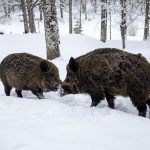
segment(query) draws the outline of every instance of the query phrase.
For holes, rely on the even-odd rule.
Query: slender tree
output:
[[[72,31],[72,0],[69,0],[69,32],[71,35]]]
[[[149,0],[145,0],[145,19],[144,32],[144,40],[148,40],[147,39],[149,35],[149,22],[150,18],[149,15],[150,11],[149,13],[150,8],[150,4]]]
[[[112,34],[111,27],[112,23],[111,20],[112,22],[111,9],[111,5],[110,7],[111,3],[111,0],[108,1],[109,11],[109,27],[110,33],[109,31],[110,36],[109,34],[110,41],[112,39],[111,34]]]
[[[101,40],[102,42],[106,42],[107,36],[107,10],[106,6],[107,4],[107,0],[101,0]]]
[[[80,10],[79,23],[79,28],[81,34],[82,22],[82,0],[80,0]]]
[[[85,0],[85,4],[83,5],[85,5],[84,10],[85,16],[85,20],[87,20],[87,0]]]
[[[125,43],[127,34],[126,17],[126,0],[120,0],[121,8],[121,18],[120,29],[121,33],[122,45],[123,50],[126,46],[125,44],[127,43]]]
[[[47,55],[47,59],[50,59],[51,60],[55,58],[60,56],[59,43],[60,42],[59,39],[59,31],[57,19],[56,9],[55,0],[43,0],[43,9],[44,19],[45,35],[46,43]]]
[[[65,1],[61,0],[60,1],[60,10],[61,18],[63,18],[63,11],[64,3],[63,2]]]
[[[42,10],[42,2],[41,1],[43,0],[40,1],[41,3],[39,3],[39,8],[40,16],[40,20],[43,20],[43,15]]]
[[[87,20],[87,0],[82,0],[82,8],[83,6],[82,10],[83,8],[83,12],[85,15],[85,20]]]
[[[26,5],[25,0],[21,0],[21,6],[23,14],[24,30],[25,33],[29,33],[29,28],[27,14]]]
[[[28,13],[29,22],[30,32],[32,33],[36,33],[36,30],[34,18],[33,5],[33,0],[26,0]]]

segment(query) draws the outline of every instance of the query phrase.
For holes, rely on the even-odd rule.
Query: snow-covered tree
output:
[[[46,43],[47,55],[47,59],[50,59],[51,60],[55,58],[60,56],[59,43],[60,43],[59,38],[59,31],[57,19],[56,9],[55,0],[43,0],[43,5],[44,19],[45,35]]]

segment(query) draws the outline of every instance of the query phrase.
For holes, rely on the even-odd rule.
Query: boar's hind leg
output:
[[[115,97],[107,92],[105,92],[106,99],[109,107],[110,108],[114,109],[115,105],[114,107],[114,103]]]
[[[23,96],[22,95],[22,91],[21,90],[17,90],[16,88],[15,92],[16,91],[18,97],[22,98]]]
[[[43,92],[43,91],[39,89],[40,90],[32,90],[32,93],[38,97],[40,99],[44,99]]]
[[[104,96],[105,98],[104,94],[90,94],[92,100],[91,107],[96,106],[100,103],[101,100],[104,100]]]

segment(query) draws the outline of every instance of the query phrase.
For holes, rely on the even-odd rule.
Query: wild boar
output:
[[[57,67],[52,63],[39,57],[26,53],[15,53],[9,55],[3,59],[0,65],[0,77],[2,82],[4,86],[5,94],[8,96],[10,96],[11,89],[14,87],[18,97],[23,97],[22,94],[22,90],[29,90],[40,99],[44,98],[43,93],[44,92],[52,91],[56,90],[59,84],[60,84],[59,73]]]
[[[140,54],[132,54],[118,49],[112,48],[101,48],[88,53],[75,59],[71,57],[68,65],[67,66],[67,74],[66,78],[62,84],[63,94],[69,94],[84,93],[88,93],[91,97],[92,101],[91,106],[97,106],[102,99],[106,98],[109,107],[114,109],[114,102],[115,96],[129,96],[132,102],[137,108],[140,116],[146,116],[147,107],[146,106],[146,102],[150,107],[150,65],[148,61]]]

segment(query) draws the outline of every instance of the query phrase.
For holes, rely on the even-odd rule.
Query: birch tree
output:
[[[47,55],[47,59],[50,59],[51,60],[55,58],[60,56],[59,43],[60,42],[59,39],[59,31],[57,19],[56,9],[55,0],[43,0],[43,9],[44,19],[45,35],[46,43]]]

